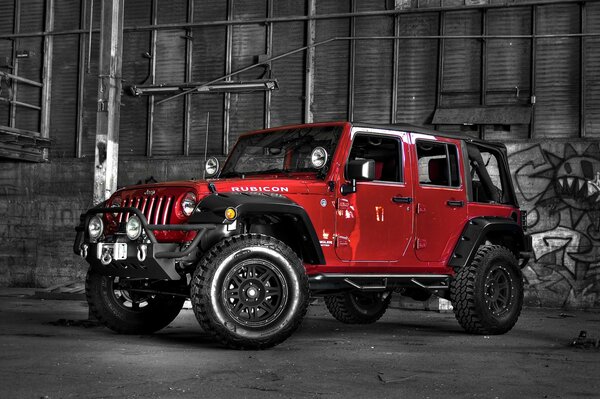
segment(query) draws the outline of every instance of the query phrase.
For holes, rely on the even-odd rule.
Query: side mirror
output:
[[[349,184],[345,184],[340,187],[342,195],[352,194],[356,192],[356,180],[369,181],[374,180],[375,176],[375,161],[371,159],[367,159],[365,160],[352,160],[348,162],[346,170],[346,177],[352,182]]]
[[[349,161],[347,165],[346,176],[349,180],[360,180],[367,181],[374,180],[375,176],[375,161],[371,159],[364,160],[353,160]]]

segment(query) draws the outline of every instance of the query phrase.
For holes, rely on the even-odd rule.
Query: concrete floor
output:
[[[233,351],[216,346],[199,328],[191,310],[184,310],[171,326],[151,336],[126,336],[114,334],[106,328],[56,323],[60,319],[80,321],[88,318],[85,302],[30,299],[31,290],[3,289],[0,293],[0,398],[211,398],[320,397],[435,398],[551,398],[600,397],[600,350],[575,348],[568,345],[583,329],[590,337],[600,337],[600,312],[525,309],[514,330],[503,336],[473,336],[464,334],[451,313],[441,313],[390,309],[380,322],[366,326],[346,326],[331,318],[322,304],[312,305],[301,329],[290,339],[273,349],[264,351]]]

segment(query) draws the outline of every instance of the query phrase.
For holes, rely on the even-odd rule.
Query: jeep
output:
[[[119,333],[139,334],[155,332],[173,322],[188,297],[201,328],[227,347],[242,349],[264,349],[281,343],[299,327],[312,297],[321,297],[332,316],[343,323],[358,324],[374,323],[385,313],[394,293],[423,301],[434,295],[451,301],[457,321],[467,332],[477,334],[502,334],[514,327],[523,306],[523,280],[521,270],[531,255],[531,238],[526,233],[526,213],[519,209],[511,179],[505,145],[411,126],[392,126],[339,122],[288,126],[257,131],[241,135],[221,169],[217,158],[209,158],[199,172],[208,179],[137,185],[118,189],[108,200],[82,214],[73,250],[90,264],[86,279],[86,294],[91,314],[107,327]]]

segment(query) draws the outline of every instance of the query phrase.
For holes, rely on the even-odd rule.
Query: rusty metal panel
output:
[[[263,92],[243,94],[231,94],[231,106],[229,142],[231,146],[240,134],[249,130],[262,128],[264,123],[264,96]],[[258,56],[266,54],[266,26],[258,25],[251,25],[234,26],[233,31],[232,71],[254,64],[258,61]],[[253,19],[266,17],[266,0],[235,0],[233,12],[234,19]],[[258,68],[236,76],[234,80],[257,79],[263,74],[264,69]]]
[[[29,32],[39,32],[44,30],[44,19],[45,1],[35,0],[20,0],[21,5],[20,28],[19,33]]]
[[[205,148],[207,115],[209,111],[208,154],[212,155],[221,153],[223,137],[223,94],[212,94],[208,95],[192,95],[192,105],[189,155],[203,155]],[[194,38],[192,54],[193,58],[192,67],[192,81],[197,82],[207,82],[224,75],[225,69],[226,28],[222,26],[208,27],[194,28],[192,32]],[[210,21],[227,19],[227,2],[220,0],[211,0],[207,1],[196,1],[194,5],[194,21]]]
[[[82,157],[94,157],[95,151],[95,145],[96,119],[98,92],[99,57],[100,35],[95,32],[92,36],[90,67],[90,72],[85,74],[84,83],[83,104],[84,102],[83,117],[82,148]],[[94,0],[93,21],[93,26],[99,27],[101,18],[101,2]]]
[[[183,98],[181,97],[174,100],[155,106],[153,138],[153,155],[176,155],[183,154],[184,115]],[[184,82],[185,76],[185,32],[181,30],[158,31],[156,62],[156,84]],[[157,100],[161,100],[162,96],[157,96]]]
[[[119,136],[119,153],[122,155],[131,155],[138,156],[145,155],[147,135],[147,119],[148,97],[132,97],[128,95],[123,95],[121,99],[120,131]],[[124,35],[123,64],[122,71],[124,87],[136,84],[140,85],[145,83],[150,76],[150,59],[143,57],[142,54],[149,49],[150,38],[151,34],[148,32],[126,32]]]
[[[336,41],[316,48],[315,55],[315,87],[313,108],[314,122],[327,121],[346,120],[348,108],[348,89],[350,45],[348,41]],[[334,37],[348,37],[350,33],[350,19],[336,19],[332,20],[316,20],[316,43]],[[317,14],[342,13],[351,12],[350,0],[320,0],[316,2]]]
[[[41,82],[43,59],[43,39],[39,37],[20,38],[17,51],[29,53],[26,58],[18,58],[18,76],[32,80],[36,82]],[[15,127],[28,130],[39,132],[40,128],[40,111],[19,106],[16,111],[16,121]],[[41,106],[41,88],[22,83],[18,83],[18,89],[16,99],[21,102],[37,106]]]
[[[479,124],[497,124],[501,125],[520,124],[529,124],[531,119],[531,106],[506,105],[508,106],[486,106],[470,107],[448,108],[438,108],[435,113],[432,123],[437,125],[456,124],[470,124],[474,125]]]
[[[187,13],[187,0],[158,0],[158,24],[179,23],[186,21]]]
[[[600,37],[586,37],[584,43],[585,61],[584,66],[585,80],[585,108],[586,136],[600,138]],[[588,32],[600,32],[600,3],[588,3],[586,13],[587,15],[586,26]]]
[[[528,104],[530,95],[530,71],[531,41],[527,39],[489,39],[487,43],[487,86],[486,101],[488,105],[499,104]],[[515,9],[494,9],[487,11],[488,35],[529,35],[531,31],[531,9],[527,7]]]
[[[280,89],[272,92],[271,121],[272,126],[295,123],[301,123],[303,119],[305,72],[305,51],[284,58],[273,63],[272,68],[274,78],[278,79]],[[273,55],[279,55],[297,48],[304,46],[305,32],[305,22],[290,22],[273,25]],[[276,0],[274,4],[274,17],[280,17],[306,14],[306,3],[294,0]]]
[[[378,123],[386,123],[391,120],[393,75],[393,52],[394,42],[390,40],[361,40],[356,43],[354,97],[354,120],[359,121]],[[394,18],[390,16],[373,17],[357,18],[355,24],[355,36],[394,36]],[[372,11],[385,10],[385,1],[374,2],[370,0],[356,0],[357,11]]]
[[[51,95],[52,99],[50,113],[50,138],[52,142],[50,153],[51,158],[75,157],[77,117],[78,64],[79,51],[74,51],[78,46],[79,40],[78,35],[61,36],[54,37],[54,54],[52,66],[53,73],[52,78]]]
[[[12,34],[14,25],[14,1],[2,1],[0,4],[0,34]],[[0,62],[4,63],[4,59],[0,58]]]
[[[580,44],[578,38],[546,38],[537,40],[536,75],[536,93],[537,101],[534,109],[535,115],[535,137],[577,137],[579,133],[580,76]],[[575,4],[568,5],[542,6],[538,7],[537,18],[538,34],[578,33],[579,29],[579,7]]]
[[[436,104],[438,56],[438,40],[410,39],[412,40],[400,40],[400,44],[398,64],[398,92],[397,96],[398,108],[396,117],[398,122],[421,124],[430,124]],[[399,18],[400,35],[413,35],[417,36],[438,34],[438,13],[434,14],[426,14],[404,15]]]
[[[151,22],[151,1],[147,0],[126,0],[124,4],[124,26],[145,25],[149,25]]]
[[[76,29],[80,24],[80,9],[82,2],[81,0],[62,0],[54,2],[55,17],[54,22],[54,31],[60,31]]]
[[[481,48],[480,40],[473,39],[446,39],[444,49],[444,55],[442,89],[442,107],[480,104]],[[449,36],[456,35],[481,35],[481,12],[477,10],[446,12],[445,34]]]

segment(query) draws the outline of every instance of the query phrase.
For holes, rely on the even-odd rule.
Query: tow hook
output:
[[[88,254],[88,246],[87,244],[83,244],[81,247],[80,252],[80,256],[84,259],[86,259]]]
[[[138,261],[143,262],[144,262],[147,256],[147,246],[144,244],[143,244],[139,246],[138,245],[137,256]]]
[[[107,249],[105,249],[100,260],[101,260],[101,263],[106,266],[110,264],[112,261],[112,257],[110,251]]]

